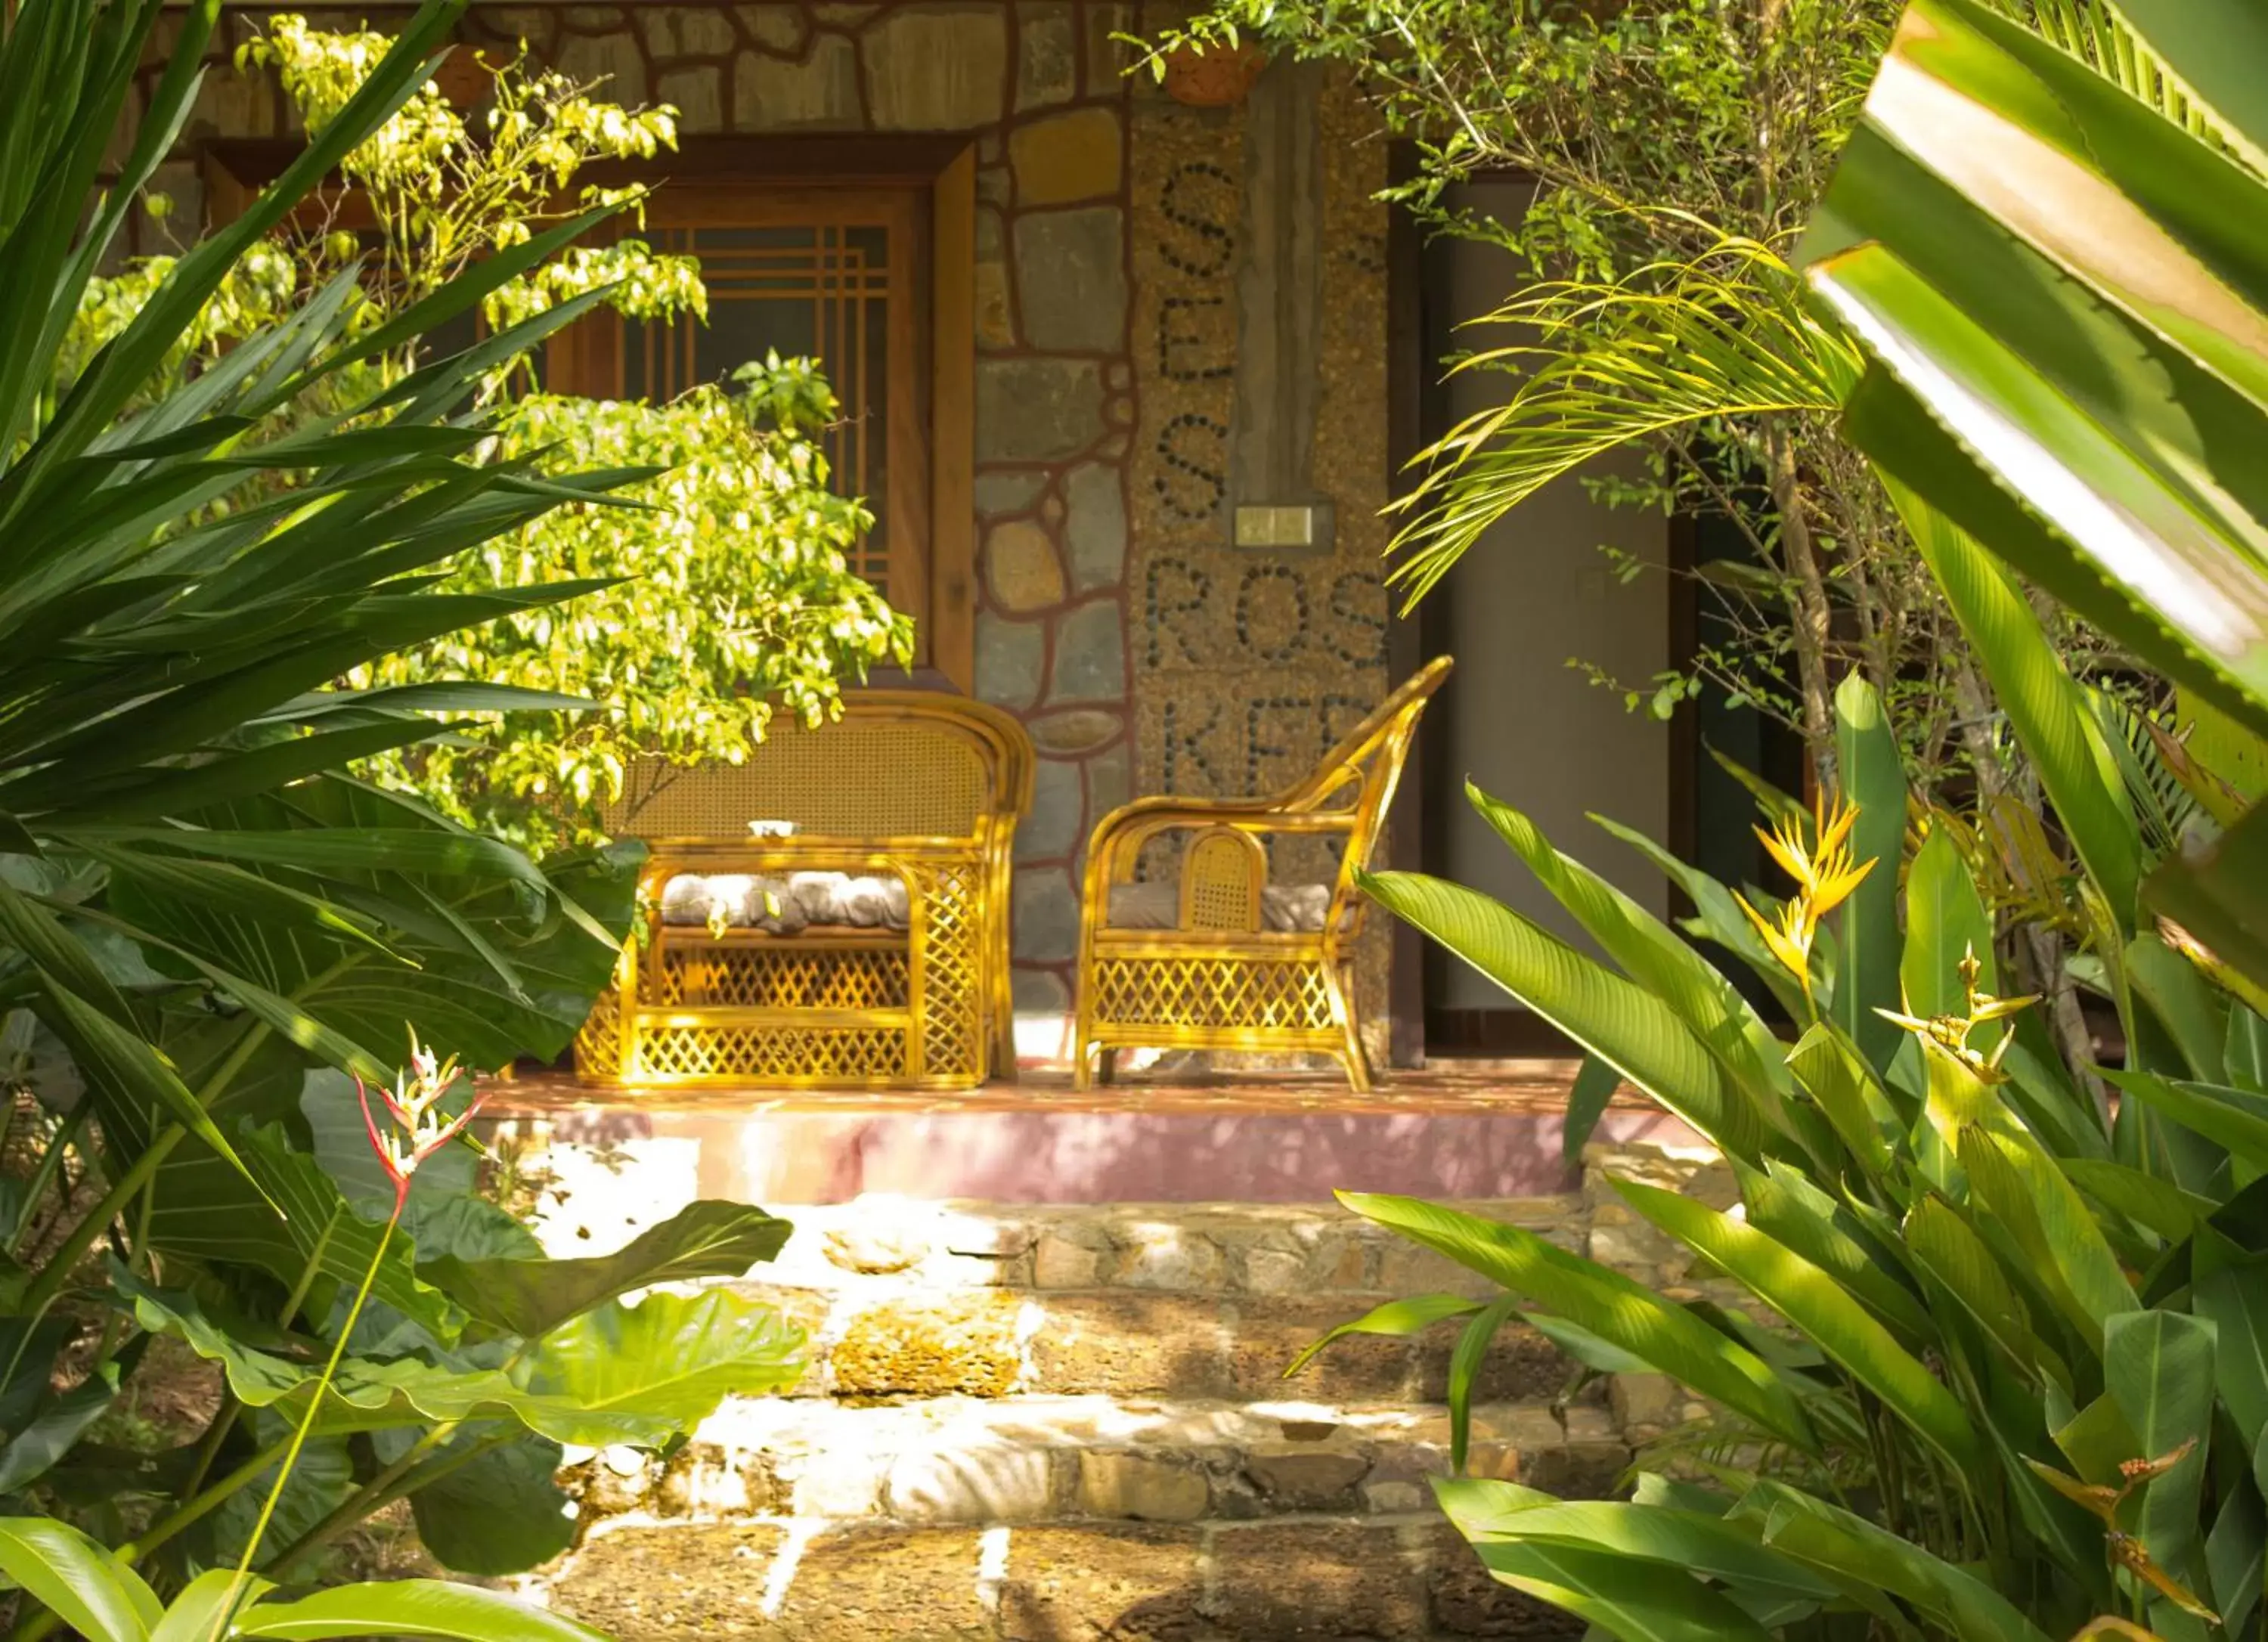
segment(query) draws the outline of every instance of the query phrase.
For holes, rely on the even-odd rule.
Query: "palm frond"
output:
[[[1547,485],[1609,453],[1730,418],[1834,411],[1857,380],[1861,358],[1838,330],[1802,306],[1797,276],[1775,250],[1754,240],[1727,236],[1691,261],[1652,263],[1616,282],[1550,281],[1528,287],[1479,324],[1531,328],[1535,340],[1475,352],[1454,369],[1506,372],[1519,379],[1505,404],[1470,416],[1415,460],[1425,476],[1398,506],[1417,515],[1393,544],[1401,559],[1391,576],[1413,606],[1493,524]]]

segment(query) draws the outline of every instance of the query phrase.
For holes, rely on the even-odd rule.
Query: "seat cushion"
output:
[[[1118,884],[1110,887],[1107,923],[1114,929],[1169,930],[1179,927],[1179,885],[1171,881]],[[1333,887],[1328,884],[1271,885],[1263,886],[1261,896],[1262,927],[1269,931],[1314,933],[1323,930]]]
[[[696,926],[713,924],[790,935],[816,924],[905,931],[909,926],[908,892],[903,880],[894,876],[858,876],[843,873],[811,871],[783,875],[718,874],[677,874],[666,882],[662,899],[662,922],[667,925]]]

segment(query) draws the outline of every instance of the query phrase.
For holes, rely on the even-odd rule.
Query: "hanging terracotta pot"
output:
[[[1207,48],[1183,46],[1166,54],[1164,89],[1177,102],[1197,107],[1227,107],[1242,100],[1265,65],[1268,58],[1258,48],[1216,46]]]

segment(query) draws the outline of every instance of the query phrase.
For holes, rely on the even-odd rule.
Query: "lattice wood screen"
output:
[[[888,586],[891,569],[890,404],[893,375],[905,376],[909,364],[894,359],[893,306],[906,303],[906,254],[887,224],[818,224],[663,228],[649,236],[657,251],[697,257],[710,293],[710,320],[624,325],[622,350],[622,392],[630,396],[666,401],[696,385],[723,380],[737,366],[770,353],[817,359],[842,403],[842,419],[823,436],[836,491],[865,497],[875,519],[853,569],[877,585]]]

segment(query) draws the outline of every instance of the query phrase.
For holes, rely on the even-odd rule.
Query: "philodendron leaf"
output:
[[[313,1261],[328,1285],[357,1284],[377,1262],[372,1296],[415,1321],[445,1345],[457,1340],[464,1316],[441,1291],[420,1280],[414,1270],[415,1251],[407,1236],[395,1235],[379,1259],[383,1226],[357,1213],[313,1159],[291,1147],[280,1126],[246,1127],[240,1131],[240,1153],[259,1189],[215,1158],[182,1149],[161,1166],[149,1227],[150,1245],[159,1252],[203,1262],[232,1262],[261,1269],[287,1286],[297,1284]],[[319,1315],[328,1296],[311,1294],[312,1311]],[[260,1192],[283,1207],[284,1217],[268,1207]]]
[[[562,1462],[561,1446],[547,1439],[525,1434],[480,1453],[411,1495],[410,1503],[421,1539],[438,1560],[456,1572],[482,1577],[505,1576],[533,1569],[566,1550],[572,1543],[577,1527],[571,1501],[554,1479]],[[484,1444],[487,1438],[477,1429],[460,1433],[437,1458],[448,1462],[456,1448]],[[393,1441],[406,1446],[410,1437],[405,1432],[394,1435]]]
[[[793,1385],[802,1373],[803,1333],[771,1312],[720,1289],[689,1296],[652,1293],[634,1307],[613,1300],[583,1314],[547,1336],[529,1360],[529,1389],[599,1416],[618,1410],[648,1419],[667,1419],[688,1430],[713,1410],[725,1396],[783,1390]]]
[[[612,1299],[659,1284],[707,1278],[742,1277],[754,1264],[774,1258],[790,1233],[791,1224],[750,1205],[703,1199],[642,1233],[613,1255],[586,1258],[462,1260],[450,1255],[420,1264],[419,1276],[446,1292],[471,1314],[507,1332],[527,1337],[538,1336]]]
[[[332,1433],[488,1418],[510,1418],[555,1441],[590,1447],[620,1444],[659,1448],[707,1416],[727,1394],[776,1391],[799,1375],[801,1336],[769,1310],[720,1290],[690,1297],[656,1293],[635,1308],[613,1301],[554,1334],[522,1373],[438,1367],[409,1357],[383,1363],[350,1357],[333,1377],[314,1430]],[[173,1333],[198,1355],[220,1365],[233,1394],[247,1405],[299,1412],[320,1381],[312,1366],[247,1348],[213,1322],[191,1296],[154,1289],[114,1263],[111,1280],[145,1329]]]
[[[137,1366],[147,1341],[137,1338],[108,1364],[101,1366],[74,1388],[53,1397],[27,1421],[13,1431],[0,1451],[0,1496],[12,1494],[48,1472],[109,1409],[122,1385]]]

